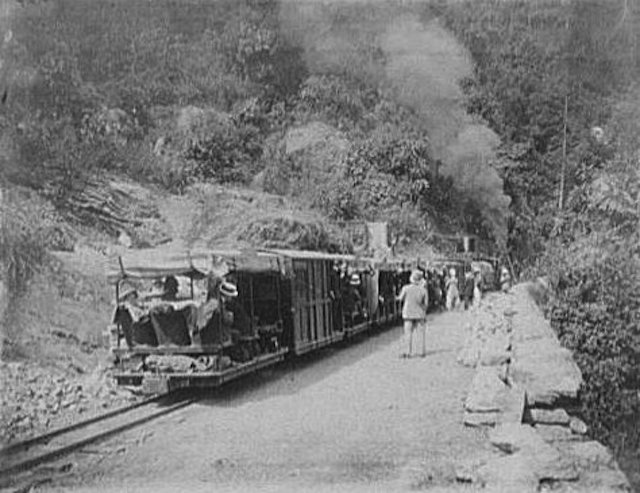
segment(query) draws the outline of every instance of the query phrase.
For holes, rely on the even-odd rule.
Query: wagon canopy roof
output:
[[[107,277],[110,282],[116,282],[124,278],[155,279],[171,275],[181,275],[196,278],[201,278],[212,272],[222,275],[232,271],[267,272],[280,272],[280,267],[278,259],[275,255],[259,255],[255,252],[250,252],[226,250],[210,250],[200,249],[194,250],[172,247],[133,250],[109,261],[107,271]]]
[[[273,255],[294,260],[325,260],[337,262],[343,262],[353,269],[360,270],[366,270],[374,266],[374,260],[371,258],[358,256],[350,254],[339,254],[302,250],[272,249],[262,249],[261,254]]]
[[[261,273],[282,273],[281,259],[278,255],[254,251],[256,250],[212,250],[211,253],[213,262],[214,270],[221,264],[226,264],[230,271]]]
[[[356,256],[349,254],[335,254],[322,252],[303,250],[272,249],[260,249],[261,254],[268,254],[277,255],[294,259],[326,260],[354,261],[358,259]]]

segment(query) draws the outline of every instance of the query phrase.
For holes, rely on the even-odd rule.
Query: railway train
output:
[[[376,260],[352,255],[276,249],[265,249],[246,251],[214,250],[180,250],[159,248],[134,251],[119,257],[109,266],[108,279],[115,287],[116,307],[110,328],[112,350],[116,358],[115,379],[119,385],[138,386],[145,393],[161,393],[187,387],[214,387],[290,358],[298,356],[398,321],[402,310],[395,298],[400,287],[408,281],[412,269],[420,267],[420,260]],[[463,269],[465,260],[449,258],[440,261],[439,266]]]

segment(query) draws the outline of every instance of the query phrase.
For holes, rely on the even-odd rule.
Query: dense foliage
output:
[[[484,117],[502,138],[504,156],[508,159],[502,170],[506,190],[512,198],[513,218],[510,229],[510,248],[514,263],[522,266],[544,248],[544,242],[553,228],[559,199],[562,164],[566,157],[566,165],[563,201],[571,190],[589,181],[588,164],[594,151],[590,135],[591,126],[605,126],[611,115],[613,101],[638,75],[638,51],[634,49],[638,15],[628,11],[628,3],[598,1],[588,2],[494,2],[489,0],[481,2],[454,2],[443,12],[445,21],[466,45],[476,63],[474,76],[464,82],[470,111]]]
[[[171,2],[154,3],[73,1],[60,0],[53,2],[26,4],[15,12],[11,38],[2,51],[17,75],[9,88],[5,109],[7,127],[16,143],[15,155],[3,168],[12,180],[40,188],[71,169],[77,175],[116,170],[123,171],[137,170],[141,145],[148,155],[158,134],[153,132],[159,122],[153,118],[154,107],[208,106],[224,112],[232,112],[237,105],[253,98],[282,99],[296,89],[305,72],[295,50],[278,35],[277,5],[273,2],[199,2],[179,7]],[[195,176],[239,180],[244,174],[229,172],[229,161],[256,159],[260,128],[238,121],[224,129],[222,143],[216,146],[211,135],[193,149],[184,149],[196,163]],[[68,154],[79,154],[69,160]]]
[[[604,239],[590,236],[578,240],[570,247],[550,249],[548,255],[554,257],[545,261],[545,267],[557,268],[553,281],[557,294],[548,305],[548,314],[564,345],[573,350],[578,364],[583,370],[585,383],[581,398],[584,413],[595,436],[617,447],[624,445],[636,450],[640,444],[640,430],[637,426],[640,407],[637,391],[640,384],[640,334],[637,327],[640,322],[640,297],[637,288],[640,284],[640,262],[637,255],[630,254],[630,250],[637,249],[637,241]]]
[[[503,2],[452,2],[442,12],[446,21],[470,50],[476,65],[474,76],[465,82],[469,110],[486,118],[502,139],[505,162],[501,169],[507,193],[513,198],[509,237],[510,255],[523,274],[548,276],[553,293],[546,311],[563,344],[572,350],[583,373],[582,411],[595,437],[613,446],[620,455],[637,453],[640,446],[640,380],[640,258],[638,225],[640,221],[640,146],[638,140],[638,88],[634,86],[640,67],[636,40],[639,16],[631,2]]]
[[[283,21],[286,12],[277,1],[207,2],[195,1],[179,6],[167,0],[153,3],[55,0],[25,4],[14,12],[11,40],[3,45],[3,55],[18,76],[11,82],[1,124],[13,146],[3,156],[3,171],[9,180],[37,189],[64,210],[71,194],[81,190],[95,174],[126,173],[137,179],[147,179],[178,193],[196,180],[248,185],[265,169],[266,190],[298,197],[337,220],[388,218],[407,241],[423,237],[435,226],[452,230],[465,229],[491,237],[491,230],[482,227],[482,213],[473,200],[460,198],[451,179],[438,176],[426,131],[414,109],[400,103],[379,77],[367,77],[385,66],[375,29],[393,9],[379,8],[369,23],[361,21],[362,8],[321,7],[319,14],[337,40],[346,35],[349,41],[336,52],[341,58],[322,64],[310,58],[305,43]],[[283,153],[281,140],[289,130],[320,121],[341,133],[349,152],[318,160],[303,153]],[[323,170],[330,179],[306,173],[309,167]]]

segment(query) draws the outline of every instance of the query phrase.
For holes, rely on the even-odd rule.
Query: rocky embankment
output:
[[[125,390],[119,389],[105,371],[98,369],[94,372],[73,378],[67,373],[46,368],[30,362],[0,362],[0,410],[0,443],[5,444],[24,439],[84,420],[105,412],[109,409],[133,403],[140,398]]]
[[[469,312],[466,341],[458,356],[458,363],[477,369],[465,403],[464,423],[468,426],[486,427],[488,441],[502,453],[494,458],[461,465],[457,480],[483,486],[498,491],[596,491],[601,492],[630,491],[629,483],[606,446],[589,439],[587,425],[576,415],[582,376],[569,351],[561,347],[551,327],[534,301],[531,292],[532,285],[523,284],[514,287],[508,294],[490,294],[480,307]]]

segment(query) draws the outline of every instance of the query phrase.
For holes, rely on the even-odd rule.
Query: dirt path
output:
[[[346,347],[333,349],[290,366],[268,371],[248,381],[237,383],[198,404],[142,430],[136,430],[102,445],[91,453],[79,454],[72,458],[77,472],[49,487],[56,490],[165,491],[398,491],[410,489],[455,488],[455,468],[463,459],[491,453],[481,431],[462,426],[462,403],[474,371],[455,364],[456,353],[463,341],[463,314],[437,315],[430,325],[430,344],[428,358],[403,360],[397,356],[401,329],[397,327]]]

